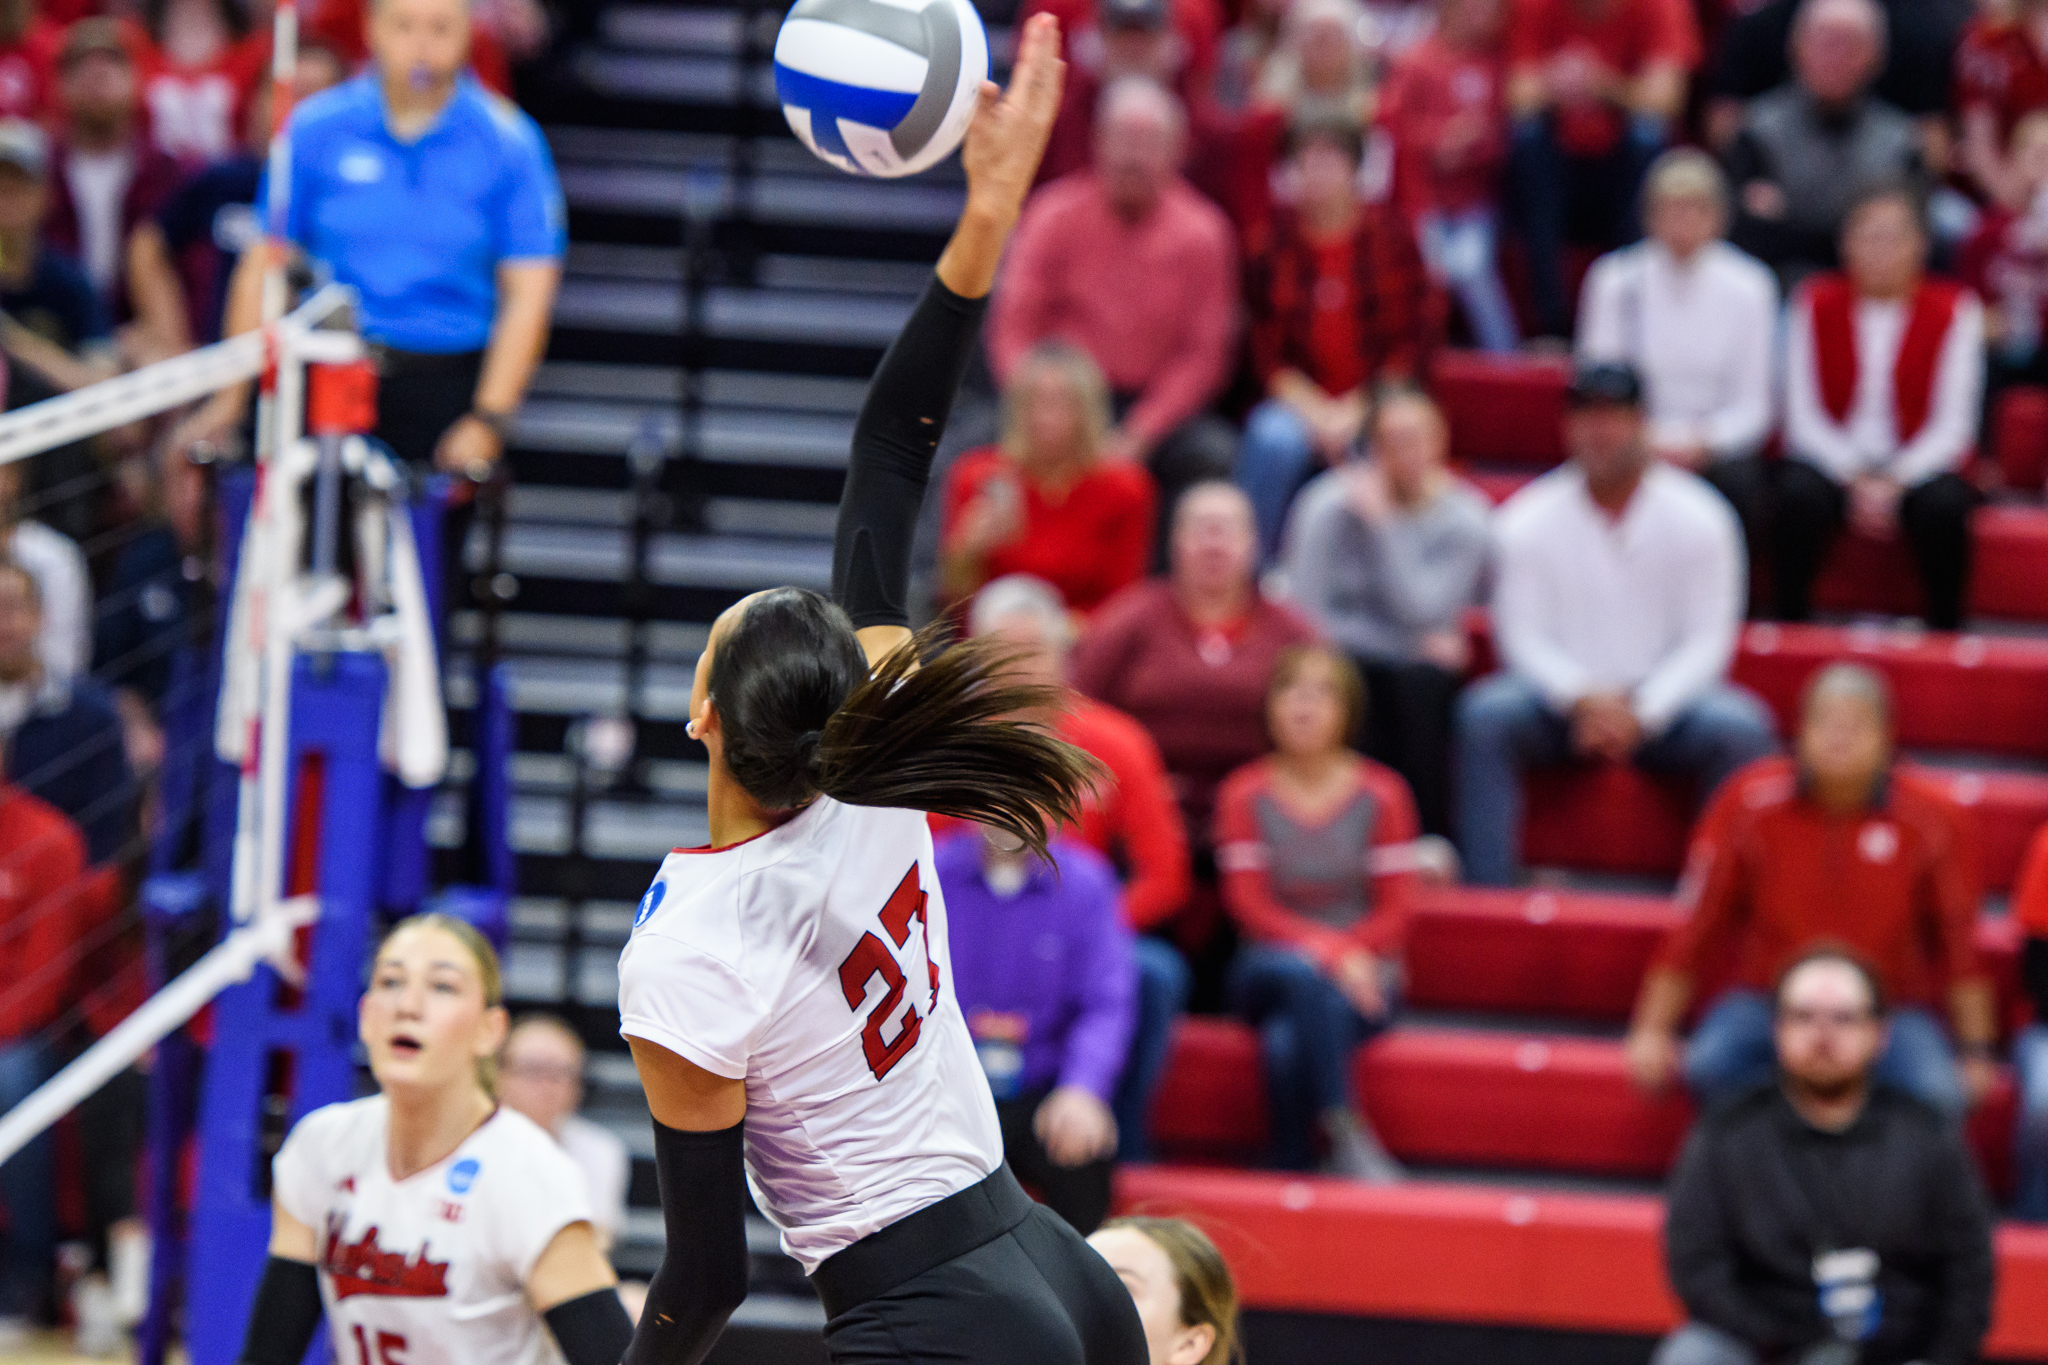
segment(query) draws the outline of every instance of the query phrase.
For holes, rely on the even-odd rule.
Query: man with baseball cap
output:
[[[1697,476],[1652,458],[1639,375],[1628,365],[1592,362],[1575,371],[1564,430],[1571,460],[1514,495],[1496,514],[1492,622],[1503,669],[1471,687],[1460,700],[1457,719],[1459,835],[1470,881],[1507,886],[1518,878],[1523,775],[1528,769],[1572,762],[1630,763],[1652,772],[1690,779],[1703,799],[1733,770],[1775,748],[1771,721],[1760,700],[1726,681],[1745,599],[1745,565],[1739,524],[1723,498]]]

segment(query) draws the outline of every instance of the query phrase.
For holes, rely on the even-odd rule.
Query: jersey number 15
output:
[[[861,1035],[865,1059],[877,1081],[885,1077],[917,1043],[922,1021],[916,1005],[911,1002],[893,1039],[884,1037],[884,1030],[902,1005],[908,981],[892,950],[871,930],[863,936],[837,971],[848,1007],[857,1013],[866,1001],[869,982],[878,975],[883,979],[884,993],[869,1013]],[[936,1007],[941,976],[931,954],[926,894],[920,889],[917,864],[913,864],[879,913],[881,925],[898,950],[907,945],[913,920],[921,926],[930,992],[926,1012]]]

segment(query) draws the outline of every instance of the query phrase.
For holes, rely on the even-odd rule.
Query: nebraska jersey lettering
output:
[[[849,806],[821,797],[797,817],[757,838],[719,850],[679,850],[668,857],[642,901],[619,967],[622,1033],[660,1045],[718,1076],[746,1081],[746,1162],[758,1206],[781,1229],[784,1249],[809,1270],[851,1243],[987,1177],[1002,1161],[1001,1136],[990,1094],[952,986],[944,909],[924,816],[910,811]]]
[[[555,1365],[562,1359],[525,1293],[525,1283],[540,1255],[565,1226],[591,1218],[582,1172],[545,1131],[512,1110],[501,1108],[445,1160],[400,1182],[391,1178],[388,1161],[389,1102],[378,1096],[315,1110],[295,1127],[273,1163],[274,1195],[286,1211],[317,1233],[319,1281],[337,1365]]]

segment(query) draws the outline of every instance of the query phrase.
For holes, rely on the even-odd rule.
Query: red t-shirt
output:
[[[1107,779],[1097,784],[1065,831],[1112,860],[1124,881],[1123,909],[1131,928],[1142,933],[1165,923],[1181,910],[1190,891],[1191,873],[1186,834],[1157,745],[1135,719],[1075,692],[1054,727],[1057,736],[1095,758],[1106,771]],[[929,819],[936,837],[967,823],[936,814]]]
[[[178,67],[152,43],[142,66],[142,96],[155,146],[189,167],[222,160],[242,145],[248,103],[264,70],[268,41],[253,36],[230,46],[213,61],[199,67]]]
[[[2029,845],[2020,874],[2015,884],[2009,909],[2014,918],[2026,934],[2032,937],[2048,938],[2048,824],[2035,834]]]
[[[0,787],[0,980],[8,984],[0,993],[0,1042],[16,1042],[34,1035],[52,1022],[75,988],[78,959],[73,947],[82,929],[77,901],[86,882],[84,838],[70,820],[52,806],[13,787]]]
[[[1561,53],[1573,52],[1596,61],[1611,71],[1634,78],[1655,62],[1673,63],[1690,70],[1699,62],[1700,50],[1695,16],[1686,0],[1515,0],[1508,36],[1510,63],[1517,68],[1543,65]],[[1603,102],[1558,107],[1554,112],[1557,136],[1565,151],[1576,156],[1599,156],[1611,151],[1621,138],[1624,123],[1620,111]]]
[[[1505,72],[1502,53],[1455,48],[1434,34],[1401,57],[1380,97],[1380,119],[1396,147],[1395,190],[1397,200],[1411,217],[1430,210],[1452,213],[1493,204],[1507,145],[1503,92]],[[1486,131],[1477,141],[1467,143],[1461,156],[1447,166],[1438,156],[1454,128],[1477,121]]]
[[[18,42],[0,45],[0,118],[17,118],[40,122],[51,109],[54,101],[56,55],[62,41],[63,30],[45,20],[37,20]]]
[[[1041,578],[1059,588],[1071,610],[1088,613],[1113,593],[1144,576],[1152,543],[1156,496],[1151,476],[1140,466],[1122,461],[1101,463],[1057,494],[1018,476],[1016,465],[996,447],[985,447],[965,454],[947,475],[942,539],[949,547],[959,532],[968,506],[1000,480],[1010,481],[1021,503],[1022,532],[1016,539],[990,552],[984,562],[985,580],[1021,572]]]
[[[1954,104],[1961,113],[1987,108],[1995,115],[2000,139],[2004,140],[2021,117],[2034,110],[2048,106],[2048,67],[2039,48],[2020,24],[1987,22],[1980,18],[1971,23],[1956,51],[1954,62]]]
[[[1837,941],[1869,960],[1897,1002],[1936,1005],[1946,986],[1983,977],[1974,942],[1980,895],[1971,842],[1960,811],[1930,783],[1902,771],[1891,773],[1883,801],[1857,816],[1832,815],[1802,794],[1793,762],[1774,757],[1753,763],[1725,782],[1703,816],[1688,859],[1689,918],[1675,930],[1659,956],[1660,964],[1694,978],[1732,949],[1738,984],[1765,991],[1798,955],[1821,941]]]

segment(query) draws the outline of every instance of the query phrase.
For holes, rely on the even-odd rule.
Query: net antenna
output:
[[[287,129],[294,96],[298,21],[296,0],[279,0],[274,23],[272,126],[260,329],[0,417],[0,465],[170,411],[232,385],[258,381],[255,499],[241,557],[233,612],[246,619],[227,638],[247,646],[229,657],[222,686],[219,750],[241,763],[231,886],[232,929],[217,946],[0,1119],[0,1162],[4,1162],[228,989],[266,962],[288,979],[298,980],[297,932],[320,916],[318,896],[282,897],[292,660],[299,639],[331,617],[347,597],[346,586],[329,575],[307,576],[297,562],[304,531],[298,493],[317,463],[305,438],[306,366],[357,363],[366,352],[351,322],[355,291],[330,283],[287,313],[291,150]]]

